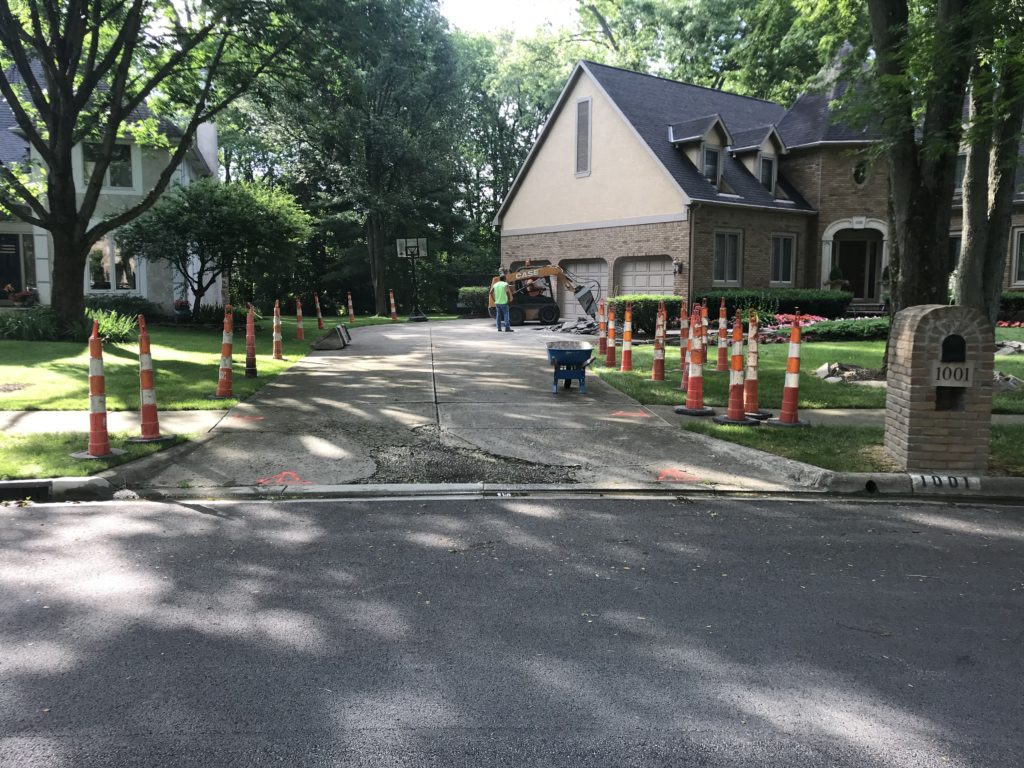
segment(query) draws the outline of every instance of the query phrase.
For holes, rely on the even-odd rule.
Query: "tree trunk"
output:
[[[74,237],[67,229],[59,229],[52,232],[53,260],[53,278],[51,300],[51,305],[57,317],[60,327],[77,337],[79,328],[83,328],[84,308],[85,303],[84,298],[83,283],[90,244]]]
[[[383,257],[384,237],[384,231],[383,224],[376,213],[371,213],[367,216],[366,227],[366,235],[369,261],[375,308],[375,314],[380,315],[386,314],[389,310],[386,288],[384,284],[384,261]]]

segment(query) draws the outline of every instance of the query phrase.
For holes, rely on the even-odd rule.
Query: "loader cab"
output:
[[[554,286],[550,275],[541,274],[544,267],[532,268],[526,267],[506,275],[512,299],[509,310],[510,321],[512,325],[520,325],[528,321],[535,321],[543,325],[552,325],[560,320],[560,307],[554,297]],[[489,305],[490,315],[494,316],[493,306]]]

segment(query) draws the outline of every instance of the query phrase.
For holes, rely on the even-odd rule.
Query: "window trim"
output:
[[[132,187],[112,187],[105,184],[101,187],[101,195],[133,195],[137,196],[142,194],[142,154],[140,145],[132,142],[118,141],[117,145],[130,146],[130,151],[132,175]],[[85,177],[85,164],[83,143],[79,143],[72,149],[73,171],[77,193],[84,193],[87,181]]]
[[[770,234],[769,243],[770,243],[769,264],[769,286],[792,287],[794,284],[794,276],[796,272],[797,250],[798,234],[791,232],[774,232]],[[772,279],[773,266],[772,261],[774,257],[774,241],[777,239],[789,239],[792,243],[790,266],[790,273],[788,281],[777,281]]]
[[[965,183],[968,157],[966,152],[958,152],[954,172],[954,197],[962,197],[964,184]]]
[[[717,188],[720,186],[723,169],[723,147],[705,141],[701,143],[701,152],[700,156],[701,166],[700,170],[702,175]],[[716,178],[712,180],[707,174],[706,152],[712,151],[717,155],[716,172]]]
[[[576,178],[590,177],[592,171],[593,105],[593,98],[588,96],[576,100],[574,131],[574,152],[573,156],[574,174]],[[585,170],[580,170],[579,164],[580,112],[580,106],[583,102],[587,104],[587,134],[586,161],[587,165]]]
[[[778,171],[778,161],[777,156],[769,153],[759,153],[758,158],[758,179],[763,185],[763,164],[766,159],[772,163],[772,175],[770,185],[765,185],[769,192],[774,195],[776,190]]]
[[[144,288],[146,284],[146,259],[136,259],[135,270],[135,287],[122,289],[116,287],[117,264],[113,259],[115,245],[114,238],[114,233],[109,233],[100,240],[94,243],[90,251],[95,250],[102,244],[102,248],[108,262],[107,266],[111,271],[111,288],[93,288],[90,272],[90,265],[87,258],[83,279],[85,295],[120,296],[136,296],[145,297],[147,294]]]
[[[711,273],[713,286],[741,286],[743,278],[743,255],[744,239],[742,230],[732,229],[714,229],[712,235],[712,256]],[[726,279],[720,280],[715,278],[715,267],[717,240],[719,235],[732,235],[736,236],[737,249],[736,250],[736,280],[731,280]]]
[[[1024,227],[1017,227],[1012,229],[1011,246],[1014,250],[1012,260],[1011,284],[1016,287],[1024,286],[1024,279],[1019,279],[1021,272],[1021,268],[1024,267]]]

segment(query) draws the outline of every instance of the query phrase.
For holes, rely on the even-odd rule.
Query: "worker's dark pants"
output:
[[[502,329],[502,321],[504,317],[504,325],[505,329],[510,329],[509,304],[495,304],[496,313],[495,315],[497,328],[500,332]]]

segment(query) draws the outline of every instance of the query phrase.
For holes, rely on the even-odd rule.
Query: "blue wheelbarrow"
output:
[[[589,343],[577,341],[554,341],[547,343],[548,360],[553,366],[553,382],[552,393],[557,393],[559,380],[562,380],[564,389],[570,389],[573,380],[578,381],[580,392],[585,394],[585,379],[586,369],[592,361],[593,346]]]

